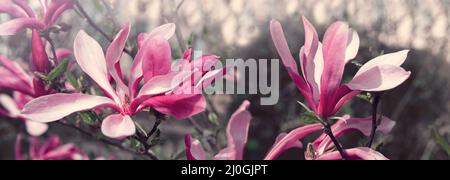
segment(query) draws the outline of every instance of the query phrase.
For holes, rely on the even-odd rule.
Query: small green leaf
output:
[[[312,112],[306,112],[302,114],[300,118],[301,122],[305,123],[306,124],[313,124],[318,122],[316,115]]]
[[[450,144],[446,141],[444,137],[440,135],[440,134],[436,128],[432,128],[432,135],[435,142],[440,146],[441,146],[442,149],[446,151],[449,156],[450,156]]]
[[[79,83],[75,76],[70,71],[66,71],[65,74],[65,76],[69,82],[74,88],[78,89],[80,88],[80,84]]]
[[[56,67],[48,74],[46,79],[50,82],[61,76],[62,74],[66,72],[69,62],[69,60],[67,59],[65,59]]]
[[[90,125],[94,125],[98,119],[97,114],[95,112],[89,111],[87,112],[82,112],[78,113],[78,114],[83,122],[86,124]]]

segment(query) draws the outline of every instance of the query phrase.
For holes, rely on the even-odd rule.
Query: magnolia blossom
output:
[[[41,144],[37,138],[29,138],[29,152],[25,155],[23,154],[22,149],[22,139],[20,135],[16,138],[15,152],[16,160],[89,160],[89,157],[77,147],[73,144],[62,144],[60,139],[55,136],[50,137],[44,144]],[[107,158],[99,157],[95,160],[105,160]]]
[[[227,127],[227,131],[228,147],[224,149],[213,158],[216,160],[243,160],[245,146],[247,143],[249,129],[252,116],[248,110],[251,102],[245,101],[240,107],[232,116]],[[191,135],[187,135],[185,139],[186,149],[186,155],[188,160],[206,160],[206,154],[199,140],[193,139]]]
[[[192,88],[210,81],[210,77],[217,77],[218,71],[209,72],[193,66],[196,64],[201,64],[217,63],[217,56],[205,56],[191,63],[187,60],[182,60],[177,70],[172,70],[172,55],[168,39],[172,37],[175,31],[175,24],[167,24],[157,28],[148,34],[141,34],[138,39],[139,51],[136,56],[131,69],[127,85],[121,69],[120,60],[130,32],[131,27],[129,24],[123,27],[109,47],[105,56],[99,43],[83,31],[79,32],[75,39],[74,50],[75,57],[82,70],[93,79],[107,97],[75,93],[71,94],[55,94],[38,98],[25,105],[21,115],[36,122],[47,123],[59,120],[75,112],[83,111],[101,108],[112,108],[119,113],[107,117],[103,121],[101,129],[104,135],[112,138],[121,139],[135,134],[136,128],[132,116],[150,107],[162,113],[181,119],[195,115],[205,110],[205,100],[202,94],[183,93],[185,88]],[[193,84],[191,76],[201,71],[200,77]],[[110,82],[110,76],[115,83],[115,89]],[[145,84],[139,89],[142,80]],[[208,61],[208,63],[202,63],[202,61]]]
[[[21,31],[25,29],[29,29],[38,30],[38,31],[47,29],[53,26],[61,15],[67,10],[73,8],[73,4],[72,0],[52,0],[51,2],[48,0],[41,0],[39,1],[41,5],[40,12],[36,13],[27,3],[27,0],[0,0],[0,13],[6,13],[15,18],[0,25],[0,36],[10,35],[14,35]],[[42,14],[42,16],[38,18],[38,14]]]
[[[4,108],[5,109],[0,109],[0,115],[2,116],[6,116],[15,119],[20,119],[24,121],[26,126],[25,126],[28,133],[33,136],[40,136],[45,133],[48,129],[48,125],[41,123],[35,122],[24,118],[20,116],[21,109],[22,109],[25,104],[29,102],[32,98],[29,96],[22,94],[18,92],[14,92],[14,99],[7,95],[3,94],[0,95],[0,106]]]
[[[11,60],[4,56],[0,55],[0,74],[3,78],[0,82],[0,89],[4,90],[13,91],[14,99],[7,95],[0,95],[0,104],[5,110],[0,111],[0,115],[5,116],[16,119],[20,119],[24,120],[26,124],[26,128],[29,134],[35,136],[39,136],[46,132],[49,127],[45,124],[31,121],[19,115],[25,104],[34,98],[39,97],[43,95],[50,94],[52,90],[46,88],[44,82],[40,79],[33,76],[31,72],[27,71],[18,64],[18,63]],[[58,50],[57,53],[59,58],[64,58],[70,56],[70,51],[64,50]]]
[[[292,131],[288,134],[282,134],[278,137],[276,142],[266,157],[265,160],[274,160],[280,156],[284,152],[292,148],[304,148],[303,144],[299,141],[315,133],[324,129],[323,125],[319,123],[305,126]],[[311,160],[342,160],[340,153],[334,149],[334,145],[330,137],[325,133],[312,143],[308,145],[306,152],[306,159]],[[349,116],[345,116],[339,120],[332,126],[332,130],[337,138],[341,137],[349,132],[356,131],[360,132],[366,136],[370,136],[372,128],[372,117],[363,119],[357,118],[352,118]],[[346,154],[349,156],[350,160],[388,160],[382,154],[369,148],[356,148],[345,150]],[[384,116],[377,131],[386,134],[392,130],[396,123]]]
[[[292,56],[281,25],[278,21],[272,20],[270,27],[272,38],[285,66],[289,74],[308,103],[310,107],[315,113],[323,118],[327,118],[334,115],[355,96],[363,91],[374,92],[386,91],[395,88],[407,80],[411,74],[400,67],[405,61],[409,51],[403,51],[378,57],[365,64],[348,84],[341,84],[346,64],[356,57],[358,52],[360,43],[358,34],[353,30],[345,22],[336,22],[328,29],[324,36],[323,43],[319,42],[318,35],[315,29],[307,19],[303,18],[305,30],[305,44],[300,51],[300,61],[302,76],[300,75],[296,61]]]

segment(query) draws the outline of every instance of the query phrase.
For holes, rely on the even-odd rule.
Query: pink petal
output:
[[[250,105],[250,101],[245,101],[240,107],[232,116],[228,124],[227,131],[228,147],[216,156],[216,159],[237,160],[243,160],[244,152],[245,147],[247,143],[250,123],[252,116],[248,110]]]
[[[347,63],[354,59],[357,55],[359,51],[360,45],[360,39],[358,34],[356,31],[352,30],[349,35],[348,46],[347,46],[345,58],[346,62]]]
[[[146,52],[145,58],[143,59],[142,70],[144,73],[144,82],[148,82],[150,80],[154,77],[167,74],[171,71],[172,57],[171,48],[169,42],[161,36],[158,36],[148,40],[145,50]]]
[[[33,96],[38,97],[43,96],[48,94],[48,91],[46,90],[46,86],[44,81],[41,79],[37,77],[34,77],[33,80],[33,86],[34,92]]]
[[[37,153],[41,156],[43,156],[47,153],[61,146],[63,144],[58,136],[50,136],[43,145],[39,148],[39,152]]]
[[[193,52],[192,48],[189,48],[184,52],[183,59],[186,60],[190,61],[192,56],[192,50]]]
[[[29,102],[33,99],[34,99],[34,98],[27,95],[23,94],[19,92],[14,92],[13,95],[14,99],[16,103],[19,108],[20,109],[21,109]]]
[[[225,68],[214,70],[207,73],[201,78],[195,86],[195,88],[203,90],[204,89],[212,85],[213,83],[218,81],[222,79],[227,73],[231,67],[225,67]]]
[[[116,82],[119,83],[123,84],[123,80],[122,73],[120,65],[120,61],[128,39],[130,33],[131,27],[132,26],[128,23],[127,23],[118,34],[108,48],[107,52],[106,53],[106,57],[107,65],[109,72]]]
[[[165,96],[159,96],[153,97],[144,102],[144,104],[140,107],[150,107],[154,108],[158,112],[172,116],[179,120],[185,119],[196,115],[200,113],[205,111],[206,107],[206,101],[202,95],[169,95]]]
[[[31,121],[25,121],[26,125],[26,129],[28,133],[32,136],[33,136],[37,137],[42,135],[46,133],[49,127],[47,124]]]
[[[45,24],[44,24],[40,21],[34,18],[17,18],[2,24],[0,24],[0,36],[9,36],[14,35],[23,30],[28,28],[33,29],[41,30],[41,29],[45,28]]]
[[[71,0],[53,0],[48,7],[46,12],[44,16],[44,22],[47,24],[52,24],[52,21],[62,13],[60,8],[67,9],[67,6],[73,3]]]
[[[67,0],[69,1],[63,4],[54,12],[50,21],[46,23],[48,24],[46,25],[54,25],[58,19],[59,18],[60,18],[62,14],[68,10],[73,8],[74,4],[69,0]],[[47,12],[46,14],[48,14]]]
[[[25,118],[38,122],[47,123],[59,120],[75,112],[90,110],[103,107],[109,107],[119,109],[111,99],[104,97],[88,95],[80,94],[55,94],[41,97],[33,100],[24,107],[21,115]]]
[[[16,62],[7,58],[7,57],[0,55],[0,64],[9,71],[16,75],[19,78],[25,83],[30,84],[31,80],[32,79],[30,75],[28,75],[24,69]]]
[[[29,6],[27,1],[25,0],[13,0],[14,3],[25,11],[29,18],[30,17],[35,17],[35,14],[30,6]]]
[[[143,59],[147,57],[144,56],[146,55],[145,51],[146,47],[145,46],[139,50],[133,62],[132,67],[130,74],[129,83],[128,85],[130,93],[132,97],[136,97],[136,94],[137,96],[139,86],[143,78],[143,73],[142,69]]]
[[[323,49],[323,44],[319,43],[317,48],[316,55],[315,55],[313,60],[307,59],[303,48],[300,54],[300,60],[305,68],[305,77],[307,77],[308,84],[309,84],[311,88],[312,94],[315,104],[319,104],[320,100],[320,97],[321,81],[324,68]]]
[[[377,66],[386,65],[401,66],[405,62],[407,57],[409,53],[409,50],[403,50],[405,51],[401,51],[394,53],[388,54],[380,56],[368,62],[362,67],[360,69],[356,75],[354,76],[360,76],[360,75],[365,73],[370,70],[377,67]]]
[[[4,75],[9,76],[7,75],[11,76],[11,79],[16,79],[14,80],[23,85],[18,85],[26,87],[24,90],[25,90],[33,96],[33,92],[31,92],[31,83],[32,77],[26,73],[24,69],[16,62],[11,60],[4,56],[0,55],[0,64],[5,68],[0,71],[3,71]],[[1,76],[4,77],[6,76]]]
[[[23,18],[28,17],[28,16],[24,10],[15,4],[10,0],[3,0],[0,4],[0,13],[6,13],[16,18]]]
[[[150,38],[150,39],[158,36],[162,37],[167,40],[171,39],[175,33],[176,29],[176,25],[172,23],[168,23],[170,24],[165,24],[154,29],[149,33],[148,34],[144,33],[139,34],[138,37],[138,48],[140,49],[144,44],[146,40]]]
[[[101,47],[96,40],[95,40],[83,31],[80,31],[75,39],[74,50],[74,54],[77,61],[82,70],[92,78],[99,86],[104,92],[108,96],[112,98],[117,102],[121,102],[120,101],[115,91],[111,85],[109,81],[109,77],[105,58],[103,51]]]
[[[143,78],[144,74],[143,69],[142,71],[143,65],[143,61],[148,58],[148,54],[147,52],[151,45],[151,40],[155,37],[161,37],[166,38],[166,40],[170,39],[173,35],[175,31],[175,25],[173,24],[168,24],[161,26],[152,31],[149,35],[143,34],[141,34],[138,38],[138,46],[140,50],[138,52],[135,58],[132,66],[129,84],[130,93],[133,98],[137,95],[138,87]]]
[[[135,125],[133,121],[129,116],[117,115],[112,115],[108,117],[103,121],[101,129],[103,134],[108,137],[116,139],[122,139],[135,134],[136,129]]]
[[[342,98],[339,99],[335,105],[334,110],[329,114],[327,115],[331,116],[336,114],[337,113],[346,105],[356,96],[362,92],[358,91],[350,91],[346,93],[348,94],[343,95]],[[348,89],[348,87],[347,86],[343,86],[343,88]]]
[[[107,65],[109,73],[115,81],[116,83],[116,91],[119,96],[119,97],[123,103],[124,101],[125,103],[127,95],[129,98],[129,91],[128,87],[124,82],[121,67],[120,61],[130,33],[131,28],[131,24],[126,24],[123,28],[118,34],[109,47],[107,51],[106,56]]]
[[[266,157],[265,160],[274,160],[279,157],[282,153],[295,146],[292,145],[298,144],[298,141],[313,133],[322,129],[324,127],[320,124],[312,124],[314,125],[310,125],[299,128],[291,132],[287,135],[281,140],[273,146],[273,147]]]
[[[46,153],[42,156],[42,160],[72,160],[73,155],[75,155],[79,153],[79,149],[74,146],[76,145],[71,144],[67,144],[56,148]]]
[[[50,72],[50,68],[51,69],[49,60],[44,43],[41,38],[39,33],[37,30],[33,30],[32,33],[32,58],[31,65],[33,70],[39,72],[46,74]]]
[[[149,81],[142,87],[138,95],[132,102],[130,106],[131,112],[135,112],[140,105],[150,98],[154,96],[169,93],[174,90],[181,85],[181,83],[191,76],[192,72],[187,71],[183,71],[181,72],[174,72],[166,75],[154,77]]]
[[[8,116],[14,118],[15,118],[19,115],[21,111],[18,107],[18,106],[15,101],[11,97],[7,95],[1,94],[0,97],[0,106],[1,106],[8,111]]]
[[[186,135],[185,138],[186,154],[187,160],[206,160],[205,152],[199,140],[195,139],[192,138],[191,135]]]
[[[192,72],[187,71],[184,71],[180,72],[173,72],[169,74],[154,77],[149,81],[142,87],[138,97],[141,96],[152,96],[161,94],[166,93],[173,90],[179,86],[184,81],[189,78],[192,73]]]
[[[344,117],[344,120],[339,120],[332,128],[334,135],[338,138],[344,135],[350,131],[358,131],[362,133],[366,136],[370,136],[372,129],[372,117],[362,119],[360,118],[356,118]],[[329,149],[333,145],[331,139],[324,134],[313,143],[314,147],[319,155],[325,153],[325,151]],[[381,123],[377,129],[377,132],[381,132],[387,134],[393,129],[396,123],[388,118],[383,117]]]
[[[315,107],[315,104],[313,100],[312,101],[312,96],[307,84],[306,84],[305,80],[301,77],[298,71],[298,67],[296,62],[291,53],[287,42],[284,33],[283,29],[281,25],[278,21],[274,20],[272,20],[270,26],[271,35],[274,42],[277,50],[280,55],[284,65],[287,69],[290,76],[310,105],[310,106]]]
[[[280,143],[283,139],[287,137],[289,135],[286,133],[281,133],[276,139],[275,145],[276,144]],[[303,143],[300,141],[297,142],[291,145],[292,146],[287,148],[289,149],[294,148],[298,148],[300,149],[304,147]]]
[[[0,67],[0,75],[2,78],[2,80],[0,82],[0,88],[1,88],[18,91],[29,95],[34,95],[34,92],[32,88],[29,83],[26,83],[15,74],[8,70],[2,67]]]
[[[174,35],[176,30],[176,25],[173,23],[168,23],[155,28],[148,34],[148,38],[152,38],[158,36],[164,37],[167,40],[171,39]]]
[[[62,60],[63,60],[70,57],[72,55],[72,51],[68,49],[58,49],[57,48],[56,53],[57,58],[60,62],[58,62],[59,64]]]
[[[348,157],[349,155],[350,160],[390,160],[380,153],[373,150],[369,148],[356,148],[354,149],[345,150],[345,151]],[[342,160],[342,158],[339,152],[335,151],[336,152],[329,153],[324,155],[317,158],[317,160]]]
[[[313,60],[319,45],[319,40],[317,32],[313,25],[304,17],[303,16],[303,21],[305,32],[305,41],[304,52],[308,60]]]
[[[342,22],[337,22],[332,25],[327,31],[324,38],[323,47],[324,66],[324,70],[322,75],[321,86],[321,93],[320,104],[319,108],[324,108],[331,101],[334,94],[340,86],[342,79],[344,71],[345,65],[345,55],[348,42],[349,28],[347,24]],[[323,109],[319,109],[319,112],[327,111]]]
[[[43,14],[45,14],[47,12],[48,6],[49,5],[48,0],[39,0],[42,10]]]
[[[347,86],[351,89],[357,91],[362,91],[377,92],[384,91],[396,88],[404,82],[410,77],[411,73],[398,66],[390,65],[382,65],[371,69],[355,77]]]

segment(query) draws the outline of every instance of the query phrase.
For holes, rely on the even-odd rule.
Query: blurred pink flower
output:
[[[232,116],[228,124],[227,131],[228,147],[224,149],[220,152],[213,158],[216,160],[243,160],[244,152],[245,147],[247,143],[250,123],[252,116],[248,110],[251,102],[245,101],[240,107]],[[185,139],[186,151],[186,155],[188,160],[206,160],[205,152],[199,140],[193,139],[191,135],[187,135]]]
[[[7,57],[0,55],[0,74],[3,78],[0,82],[0,89],[9,91],[13,92],[14,99],[6,95],[1,95],[1,99],[0,104],[6,111],[1,112],[0,115],[5,116],[16,119],[21,119],[25,121],[27,132],[31,135],[35,136],[39,136],[43,134],[47,131],[48,127],[46,124],[31,121],[21,116],[20,117],[20,113],[25,104],[26,104],[33,99],[41,96],[50,94],[54,91],[47,87],[43,81],[39,77],[35,77],[30,70],[26,70],[20,66],[20,64],[7,58]],[[71,52],[65,49],[58,49],[56,53],[57,53],[58,58],[66,58],[71,55]],[[30,63],[31,65],[31,69],[38,69],[33,67],[34,63]],[[48,62],[48,58],[44,60]]]
[[[323,129],[323,125],[319,123],[315,124],[305,126],[292,131],[288,134],[284,133],[280,135],[265,159],[268,160],[274,160],[280,156],[284,152],[292,148],[304,148],[303,144],[299,141]],[[322,134],[319,138],[312,143],[308,145],[305,155],[307,160],[343,160],[339,152],[335,151],[333,142],[327,134]],[[341,137],[349,132],[356,131],[360,132],[366,136],[370,136],[372,128],[372,118],[358,119],[360,118],[352,118],[349,116],[345,116],[339,120],[332,126],[332,130],[337,138]],[[368,148],[357,148],[345,150],[351,161],[352,160],[386,160],[388,159],[381,154]],[[384,116],[377,131],[386,134],[392,130],[396,123]]]
[[[296,61],[292,56],[281,25],[278,21],[274,20],[271,23],[270,28],[273,40],[278,51],[289,74],[306,100],[313,111],[324,119],[334,115],[355,96],[362,91],[377,92],[389,90],[398,86],[407,80],[411,74],[400,67],[405,61],[409,51],[403,51],[396,53],[383,55],[372,60],[365,64],[358,72],[350,83],[341,85],[343,75],[346,64],[356,57],[359,49],[359,36],[355,31],[349,28],[348,24],[341,22],[334,23],[327,31],[324,37],[322,44],[319,40],[316,30],[306,18],[303,19],[305,30],[305,45],[301,48],[300,55],[300,63],[303,76],[300,75]]]
[[[172,71],[172,58],[171,49],[168,39],[172,37],[175,31],[175,24],[167,24],[157,28],[150,33],[139,35],[138,44],[139,49],[132,66],[128,84],[126,86],[120,64],[120,60],[130,32],[131,27],[128,23],[119,33],[109,47],[105,56],[99,43],[83,31],[79,32],[75,39],[74,52],[77,61],[82,70],[94,80],[107,97],[82,94],[57,94],[41,97],[32,101],[26,105],[22,112],[22,116],[37,122],[47,123],[59,120],[75,112],[83,111],[100,108],[112,108],[120,113],[109,116],[103,121],[101,129],[104,135],[112,138],[121,139],[135,134],[136,128],[132,116],[150,107],[162,113],[174,116],[179,119],[189,117],[204,111],[206,103],[202,94],[183,94],[173,93],[178,91],[183,92],[182,88],[192,88],[191,78],[192,74],[202,70],[196,68],[192,70],[189,64],[181,65],[181,70]],[[216,71],[210,71],[195,84],[209,82],[210,73],[215,75]],[[217,56],[209,56],[208,61],[217,62]],[[110,82],[110,76],[116,84],[115,90]],[[140,81],[144,81],[143,87],[139,90]]]
[[[44,144],[41,144],[37,138],[29,138],[29,150],[28,154],[24,155],[22,151],[22,137],[19,135],[16,140],[15,151],[16,156],[16,160],[89,160],[89,157],[77,147],[73,144],[62,144],[59,138],[55,136],[50,137]],[[94,160],[106,160],[106,158],[100,157]]]
[[[28,29],[38,30],[39,31],[47,29],[53,26],[61,15],[67,10],[73,8],[73,4],[72,0],[50,0],[40,0],[41,6],[40,11],[41,12],[37,13],[27,4],[27,0],[0,0],[0,13],[6,13],[15,18],[0,25],[0,36],[10,35],[14,35],[23,30]],[[37,14],[43,14],[40,18]]]
[[[47,88],[44,83],[39,77],[35,77],[33,72],[38,69],[34,67],[34,63],[30,63],[31,67],[27,69],[23,68],[19,63],[15,62],[4,56],[0,55],[0,75],[4,78],[0,82],[0,89],[15,91],[19,92],[23,94],[34,98],[49,94],[53,91]],[[68,57],[72,54],[69,50],[63,49],[57,49],[56,54],[58,59],[63,59]],[[50,60],[46,59],[47,63]],[[30,61],[33,62],[33,60]]]
[[[48,125],[46,124],[31,121],[20,116],[21,109],[22,109],[24,105],[32,99],[31,97],[25,95],[15,91],[14,95],[14,99],[9,96],[4,94],[0,94],[0,106],[4,108],[5,109],[0,109],[0,115],[3,116],[9,117],[15,119],[20,119],[24,121],[25,122],[25,126],[28,133],[33,136],[40,136],[45,133],[48,129]]]

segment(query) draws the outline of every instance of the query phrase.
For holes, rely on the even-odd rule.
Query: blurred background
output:
[[[269,23],[272,18],[282,22],[292,50],[296,55],[303,43],[303,27],[300,16],[305,15],[316,27],[321,35],[332,22],[339,20],[347,21],[358,32],[362,41],[360,52],[356,59],[359,63],[363,63],[381,54],[406,49],[411,49],[405,68],[413,72],[412,78],[400,87],[387,93],[383,96],[381,105],[382,113],[396,121],[397,125],[392,133],[378,138],[378,150],[391,159],[397,160],[402,159],[412,160],[421,159],[450,159],[445,148],[446,140],[450,139],[450,35],[450,0],[373,0],[367,1],[353,0],[167,0],[80,0],[82,5],[97,24],[112,37],[126,21],[133,24],[133,35],[130,44],[135,44],[134,40],[138,33],[147,32],[159,25],[169,22],[176,22],[180,32],[172,41],[176,54],[180,55],[181,49],[177,40],[191,41],[195,48],[204,52],[217,54],[224,59],[235,58],[273,59],[278,57],[269,35]],[[153,150],[158,154],[162,154],[162,159],[182,159],[185,155],[180,156],[184,148],[183,138],[186,133],[195,132],[191,121],[207,130],[193,134],[205,141],[213,141],[218,147],[209,148],[214,152],[224,147],[223,132],[229,118],[245,98],[252,101],[251,111],[254,117],[251,127],[250,138],[246,153],[246,159],[262,159],[273,144],[277,135],[282,132],[287,132],[303,124],[302,117],[303,110],[296,102],[303,99],[282,67],[281,100],[276,106],[259,106],[259,96],[239,96],[217,95],[209,97],[211,106],[208,111],[190,120],[182,121],[169,120],[163,123],[159,144]],[[102,156],[114,156],[120,159],[133,159],[133,155],[108,146],[100,146],[90,139],[75,131],[52,124],[49,134],[60,135],[64,142],[73,142],[91,154]],[[106,46],[109,42],[101,36],[75,11],[68,11],[59,22],[72,26],[69,30],[54,37],[57,47],[70,49],[73,43],[74,34],[83,28]],[[29,32],[10,37],[0,37],[0,54],[27,64],[30,50]],[[0,159],[13,159],[13,146],[16,135],[24,132],[20,122],[8,119],[0,119]],[[367,117],[371,112],[371,104],[361,99],[355,98],[352,102],[341,114],[350,114],[355,117]],[[355,133],[342,138],[344,146],[349,147],[364,144],[368,139],[361,139],[361,134]],[[303,159],[303,150],[292,150],[285,154],[281,159]],[[153,120],[149,121],[147,115],[143,114],[139,119],[150,128]],[[350,77],[358,68],[353,65],[348,65],[346,74]],[[9,17],[1,15],[0,22],[5,22]]]

